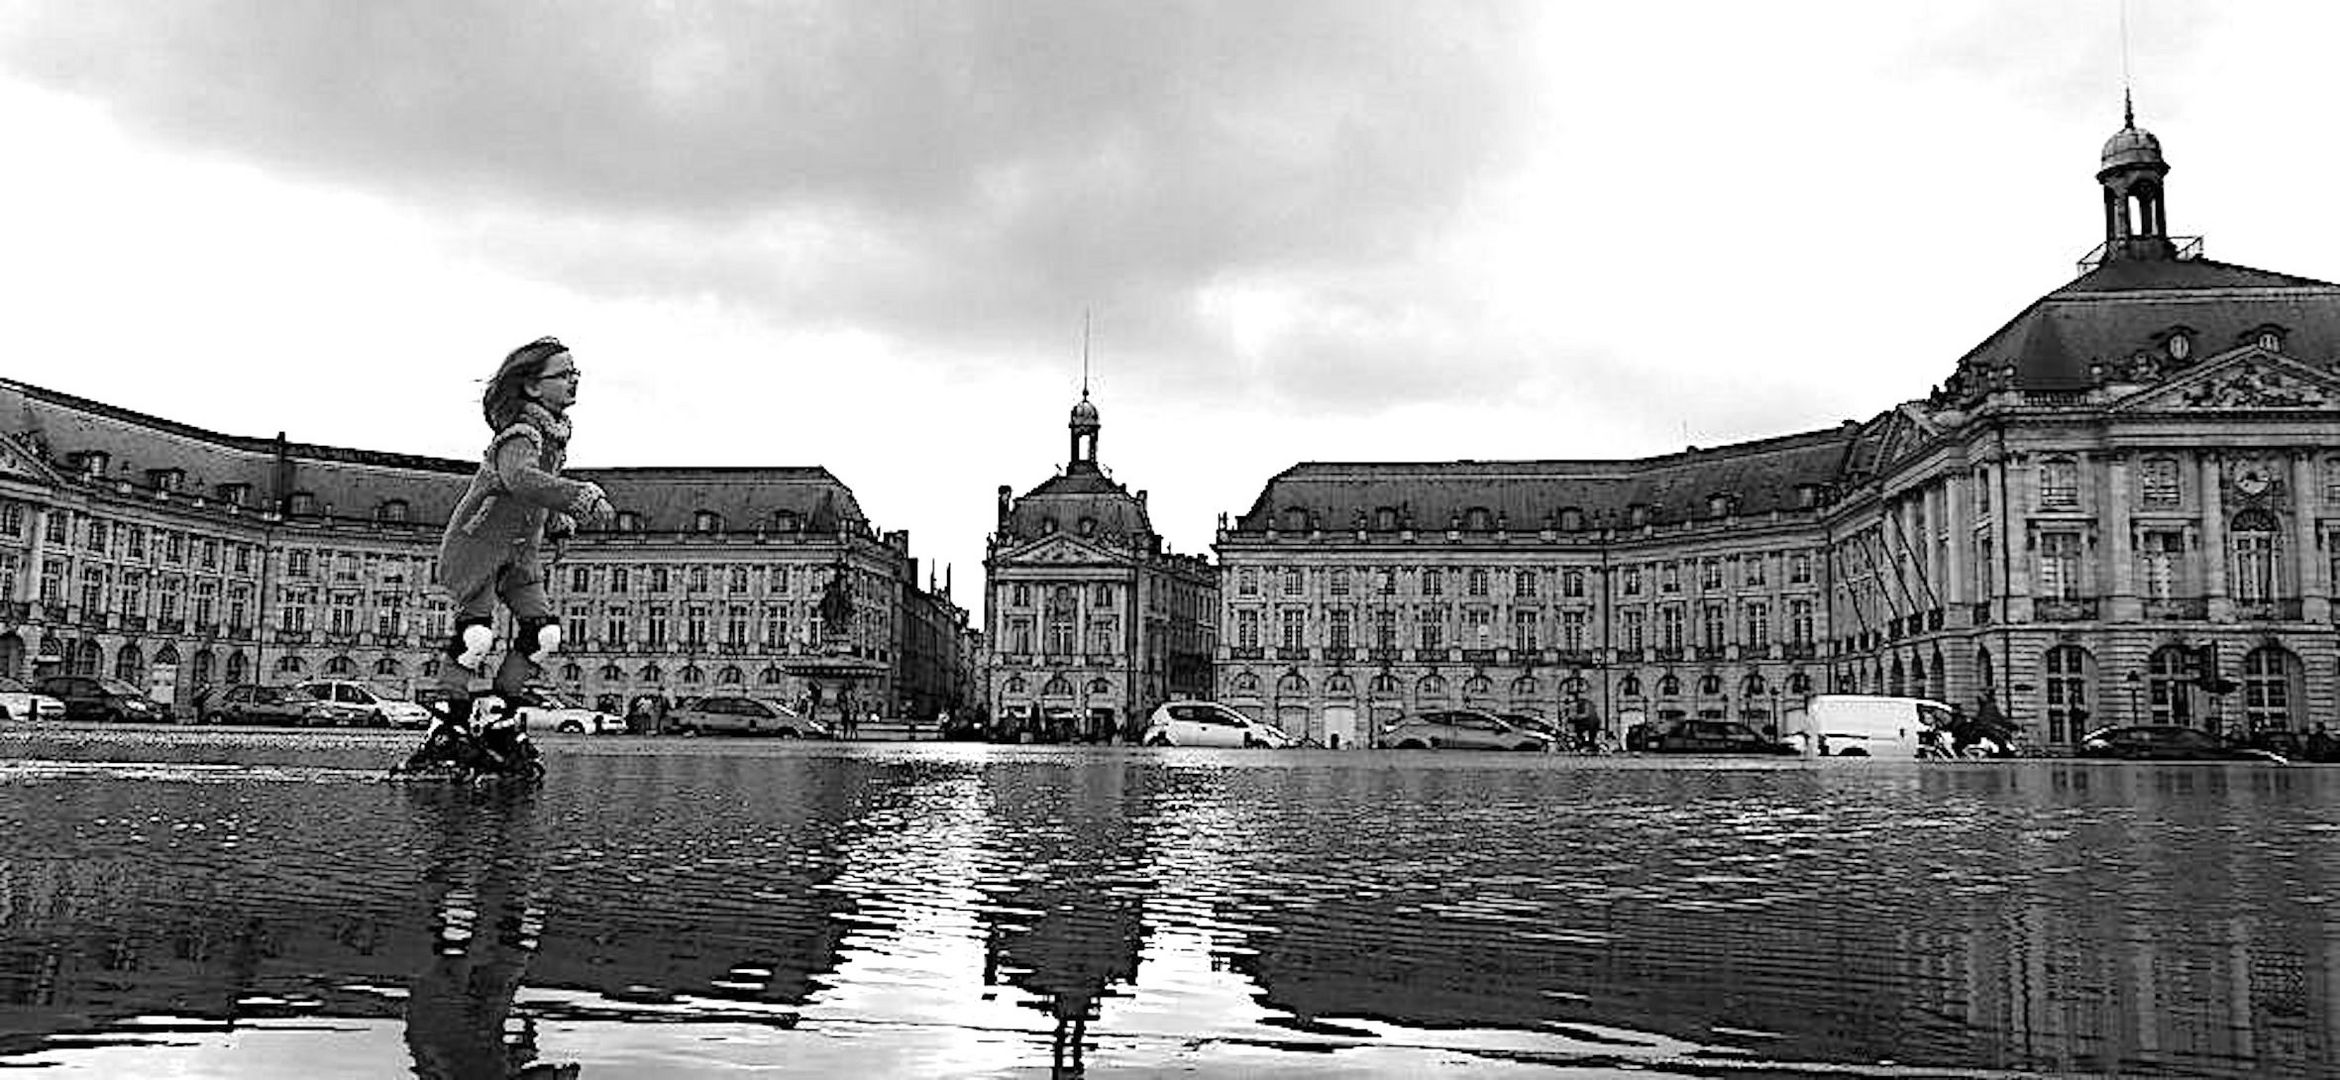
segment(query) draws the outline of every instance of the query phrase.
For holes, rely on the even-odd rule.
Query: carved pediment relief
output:
[[[2329,408],[2331,400],[2321,387],[2285,373],[2271,364],[2246,363],[2184,390],[2180,396],[2187,406],[2210,408]]]
[[[54,472],[34,453],[21,444],[14,436],[0,435],[0,477],[5,477],[52,484],[56,479]]]
[[[1023,564],[1057,564],[1111,562],[1111,557],[1099,549],[1078,539],[1060,534],[1043,538],[1008,554],[1007,561]]]
[[[2137,395],[2115,406],[2120,410],[2205,410],[2328,409],[2340,407],[2340,387],[2331,376],[2296,362],[2256,348],[2248,348]]]

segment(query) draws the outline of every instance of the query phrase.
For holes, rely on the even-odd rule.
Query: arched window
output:
[[[1112,693],[1111,683],[1103,677],[1098,677],[1090,681],[1087,687],[1087,691],[1091,696],[1108,695]]]
[[[1509,691],[1515,699],[1522,700],[1531,699],[1537,696],[1540,690],[1539,681],[1532,675],[1523,675],[1513,680]]]
[[[1723,679],[1717,674],[1705,674],[1700,677],[1698,683],[1698,693],[1705,696],[1719,696],[1723,690]]]
[[[2148,660],[2147,681],[2148,705],[2152,723],[2191,726],[2193,713],[2190,690],[2193,675],[2191,651],[2179,645],[2166,645],[2152,653]]]
[[[1390,674],[1385,672],[1374,675],[1369,682],[1369,692],[1376,696],[1394,695],[1398,693],[1398,685],[1396,679]]]
[[[725,686],[735,686],[744,685],[745,679],[743,670],[737,666],[727,664],[720,669],[717,675],[717,684]]]
[[[758,680],[760,685],[767,686],[778,686],[784,683],[784,675],[783,670],[775,666],[768,666],[760,671]]]
[[[1072,693],[1072,687],[1070,681],[1061,675],[1055,675],[1046,681],[1041,690],[1041,697],[1069,697]]]
[[[598,673],[600,679],[606,682],[619,682],[625,680],[625,675],[622,669],[614,663],[608,663],[601,668]]]
[[[1012,695],[1021,696],[1029,693],[1029,685],[1026,679],[1020,675],[1010,676],[1005,686],[1005,693]]]
[[[397,678],[402,676],[402,666],[399,661],[393,658],[383,658],[374,665],[373,672],[374,676],[386,678]]]
[[[84,640],[77,645],[72,655],[72,663],[69,673],[84,676],[97,676],[103,668],[103,655],[101,647],[93,640]]]
[[[1325,692],[1330,696],[1350,696],[1354,694],[1353,679],[1345,673],[1337,673],[1328,677],[1325,687]]]
[[[1745,698],[1752,699],[1764,696],[1769,692],[1766,680],[1760,673],[1749,673],[1743,681],[1742,694]]]
[[[355,675],[357,671],[357,665],[353,659],[345,655],[336,655],[328,660],[324,667],[324,674],[333,677],[347,677]]]
[[[572,661],[563,664],[559,671],[559,679],[566,684],[574,685],[581,682],[584,674],[583,669],[580,665]]]
[[[704,672],[695,665],[688,665],[679,671],[678,676],[680,682],[687,686],[697,686],[704,682]]]
[[[2303,669],[2296,657],[2281,646],[2265,645],[2246,654],[2243,664],[2242,693],[2246,731],[2296,728],[2304,725],[2296,723],[2291,704],[2301,699],[2297,684]]]
[[[280,658],[275,667],[276,674],[285,675],[299,675],[304,673],[306,669],[305,662],[297,655],[288,654]]]
[[[1926,697],[1936,701],[1946,701],[1947,690],[1943,656],[1937,644],[1932,650],[1932,661],[1928,668],[1926,684]]]
[[[1307,695],[1308,689],[1307,681],[1296,672],[1287,672],[1277,681],[1276,692],[1281,697],[1294,697]]]
[[[2278,522],[2273,515],[2263,510],[2251,509],[2236,515],[2233,521],[2232,533],[2235,600],[2245,603],[2266,603],[2277,599],[2283,593],[2280,570],[2283,559]]]
[[[115,678],[135,684],[143,682],[145,677],[143,656],[140,649],[134,644],[125,644],[117,654],[115,668]]]
[[[1640,678],[1634,674],[1627,674],[1619,681],[1619,696],[1630,698],[1638,698],[1644,693]]]
[[[1417,694],[1420,699],[1427,702],[1443,699],[1447,692],[1446,680],[1435,674],[1422,676],[1417,685]]]
[[[224,666],[224,683],[231,686],[245,683],[249,676],[249,659],[240,651],[234,651],[229,654]]]
[[[1660,697],[1673,698],[1681,695],[1681,683],[1679,678],[1671,672],[1662,676],[1659,680],[1657,691]]]
[[[1233,692],[1240,695],[1255,696],[1259,693],[1260,687],[1258,676],[1254,673],[1247,671],[1237,674],[1232,681],[1231,686]]]
[[[2061,645],[2047,650],[2043,659],[2045,674],[2045,706],[2049,743],[2060,744],[2076,741],[2092,729],[2090,680],[2094,663],[2087,651],[2076,645]]]
[[[1811,695],[1813,687],[1811,676],[1807,673],[1799,670],[1791,673],[1787,681],[1788,692],[1792,695],[1799,697],[1805,697]]]
[[[1893,696],[1905,696],[1906,692],[1904,670],[1900,657],[1895,655],[1890,665],[1887,686],[1887,693]]]
[[[663,670],[655,663],[647,663],[639,670],[638,681],[648,684],[660,684],[663,679]]]
[[[208,687],[212,683],[215,665],[215,655],[208,649],[199,649],[193,655],[191,667],[192,684],[198,688]]]
[[[1491,694],[1493,690],[1492,680],[1484,675],[1474,675],[1466,680],[1463,689],[1466,699],[1481,698]]]

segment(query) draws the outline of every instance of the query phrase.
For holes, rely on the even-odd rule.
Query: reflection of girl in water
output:
[[[432,909],[434,955],[409,986],[406,1037],[416,1075],[424,1080],[548,1080],[577,1077],[578,1065],[537,1063],[534,1019],[523,1016],[516,1027],[510,1022],[516,994],[541,938],[544,915],[533,801],[522,791],[422,788],[410,790],[424,810],[424,834],[436,838],[424,869],[424,899]]]

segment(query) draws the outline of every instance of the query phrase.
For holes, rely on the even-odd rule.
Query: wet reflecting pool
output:
[[[2340,1075],[2340,768],[2051,762],[1916,764],[587,739],[547,739],[552,777],[535,791],[378,782],[407,739],[359,734],[0,730],[0,1067],[44,1066],[42,1076],[1219,1076]]]

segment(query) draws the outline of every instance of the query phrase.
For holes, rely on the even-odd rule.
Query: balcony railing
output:
[[[1277,659],[1287,661],[1305,661],[1309,659],[1309,650],[1305,648],[1279,647],[1275,653]]]
[[[1328,661],[1347,661],[1352,659],[1354,651],[1351,647],[1343,646],[1328,646],[1323,649],[1323,658]]]
[[[1265,658],[1265,649],[1257,646],[1237,646],[1229,648],[1230,659],[1241,660],[1257,660]]]
[[[2099,604],[2096,597],[2068,599],[2039,599],[2034,601],[2034,620],[2041,622],[2066,622],[2093,621],[2099,617]]]
[[[1467,663],[1482,664],[1490,664],[1498,662],[1498,650],[1492,649],[1473,649],[1467,648],[1462,650],[1463,661]]]
[[[122,629],[126,631],[139,632],[147,629],[148,620],[145,616],[137,615],[122,615],[119,620]]]
[[[1370,650],[1369,658],[1376,662],[1393,663],[1403,660],[1403,650],[1395,647],[1376,647]]]
[[[304,644],[309,642],[312,636],[310,631],[302,630],[279,629],[274,633],[273,640],[281,644]]]
[[[2207,601],[2200,598],[2184,599],[2148,599],[2143,602],[2143,616],[2149,620],[2202,620],[2207,618]]]
[[[1677,662],[1683,659],[1684,650],[1679,647],[1667,648],[1662,647],[1650,650],[1653,660],[1657,662]]]
[[[2302,604],[2297,598],[2252,602],[2239,602],[2234,606],[2238,621],[2292,621],[2301,618]]]

